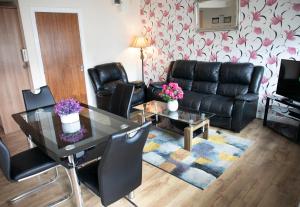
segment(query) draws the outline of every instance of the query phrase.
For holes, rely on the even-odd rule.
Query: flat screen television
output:
[[[285,97],[291,100],[291,101],[295,101],[300,102],[300,61],[282,59],[281,62],[279,75],[277,89],[276,93]]]

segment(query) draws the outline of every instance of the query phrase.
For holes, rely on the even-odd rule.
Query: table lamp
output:
[[[140,48],[141,53],[140,57],[142,61],[142,80],[144,83],[144,59],[143,48],[149,47],[150,46],[149,42],[145,36],[135,36],[133,39],[133,40],[130,46],[136,48]]]

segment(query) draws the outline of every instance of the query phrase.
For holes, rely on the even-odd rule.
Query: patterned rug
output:
[[[197,137],[193,139],[193,147],[191,152],[187,151],[183,149],[183,136],[173,132],[153,127],[150,132],[144,149],[143,160],[177,177],[201,189],[205,189],[225,171],[234,162],[245,152],[248,147],[252,145],[253,141],[231,135],[218,131],[210,130],[208,140]]]

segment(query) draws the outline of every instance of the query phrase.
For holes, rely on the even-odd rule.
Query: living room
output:
[[[225,0],[196,1],[182,0],[163,1],[155,0],[108,0],[104,1],[92,0],[0,0],[1,19],[7,21],[9,15],[14,16],[12,20],[0,25],[2,33],[0,67],[2,76],[0,93],[3,100],[0,110],[1,148],[0,206],[94,206],[98,205],[111,206],[300,206],[300,167],[297,163],[300,155],[299,136],[299,120],[300,2],[296,0]],[[51,171],[41,174],[41,167],[34,166],[37,177],[20,173],[19,177],[15,175],[24,167],[14,163],[25,151],[32,152],[38,148],[41,157],[48,155],[43,161],[51,162]],[[119,157],[113,156],[114,135],[120,134],[120,128],[130,137],[145,137],[144,143],[139,145],[140,159],[133,163],[126,160],[122,166],[122,158],[134,156],[131,148],[117,149]],[[80,114],[79,131],[63,134],[62,105],[70,103],[76,108],[77,100],[82,103],[78,108]],[[26,93],[36,92],[42,94],[46,86],[50,93],[46,96],[55,104],[50,118],[48,108],[29,109],[26,103]],[[95,180],[90,179],[104,163],[119,163],[119,174],[109,173],[105,179],[105,171]],[[129,192],[119,183],[120,179],[128,183],[135,183]],[[293,76],[286,84],[282,74],[289,69]],[[218,14],[220,7],[230,8],[231,15]],[[27,164],[36,160],[24,156],[21,160]],[[66,134],[75,140],[66,146]],[[92,148],[102,154],[89,160],[90,156],[94,156]],[[51,144],[56,137],[62,138],[55,147]],[[59,173],[52,183],[53,168]],[[177,105],[173,110],[170,101],[174,98]],[[37,185],[45,186],[36,190],[28,190]],[[124,87],[117,91],[118,85],[131,85]],[[205,22],[205,15],[209,15],[209,23]],[[84,135],[79,141],[74,135]],[[93,185],[104,188],[97,191]],[[60,101],[67,98],[76,98],[71,100]],[[146,42],[138,42],[137,37]],[[117,192],[117,196],[109,190]]]

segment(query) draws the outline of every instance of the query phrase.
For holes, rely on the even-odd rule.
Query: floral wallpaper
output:
[[[150,39],[152,47],[146,48],[145,73],[146,80],[161,81],[165,80],[170,61],[178,59],[229,62],[251,62],[255,65],[261,65],[265,67],[265,73],[262,82],[260,97],[259,117],[263,109],[266,95],[274,93],[278,78],[280,59],[293,59],[300,60],[300,0],[240,0],[240,22],[239,31],[196,32],[195,28],[194,13],[194,0],[142,0],[140,13],[146,36]]]

